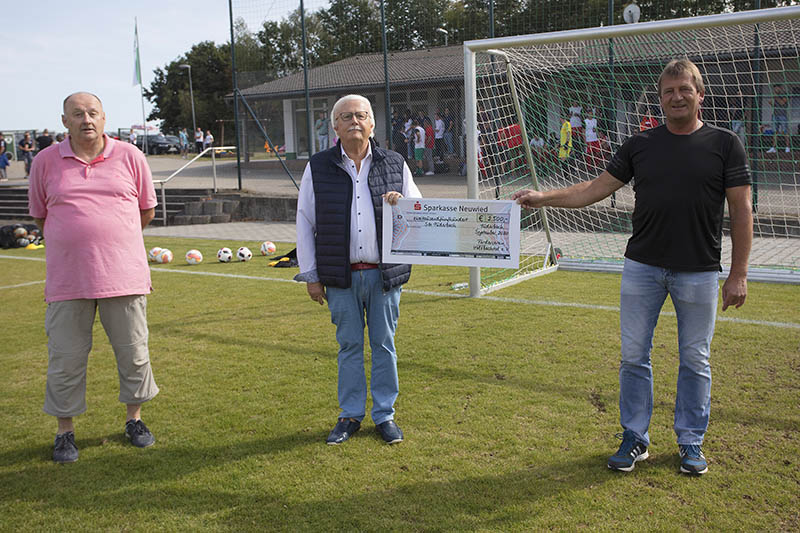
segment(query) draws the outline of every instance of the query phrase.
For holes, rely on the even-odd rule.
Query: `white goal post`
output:
[[[800,20],[800,6],[795,6],[699,17],[464,42],[465,58],[466,156],[469,199],[508,199],[515,191],[526,188],[553,189],[595,177],[603,171],[612,153],[634,132],[663,122],[656,86],[659,73],[670,59],[687,57],[697,64],[704,77],[706,96],[701,110],[703,121],[735,131],[745,144],[753,177],[754,239],[749,280],[800,283]],[[519,270],[470,268],[470,295],[476,296],[558,268],[620,272],[629,231],[634,195],[628,184],[606,200],[582,209],[546,208],[523,212]],[[729,219],[725,213],[722,262],[725,273],[730,265]]]

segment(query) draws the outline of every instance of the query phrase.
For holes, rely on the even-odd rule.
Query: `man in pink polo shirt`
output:
[[[133,445],[144,448],[156,441],[140,417],[141,404],[155,397],[158,392],[150,367],[146,315],[146,295],[152,291],[142,230],[153,218],[157,202],[150,169],[142,153],[132,145],[116,141],[104,135],[105,115],[99,97],[80,91],[64,99],[62,121],[69,133],[67,142],[52,145],[39,153],[33,164],[29,192],[30,214],[46,235],[47,270],[45,291],[49,360],[44,411],[58,419],[53,458],[56,463],[75,462],[79,456],[74,437],[73,417],[86,411],[86,369],[92,342],[92,328],[97,310],[116,357],[120,384],[119,400],[127,405],[125,433]]]

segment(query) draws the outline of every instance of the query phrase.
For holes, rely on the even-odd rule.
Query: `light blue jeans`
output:
[[[637,439],[649,445],[648,430],[653,408],[653,376],[650,356],[654,331],[662,307],[669,293],[676,310],[680,359],[674,417],[674,427],[679,445],[702,444],[709,420],[711,379],[710,362],[710,345],[714,330],[717,304],[719,272],[678,272],[625,259],[621,287],[620,321],[621,339],[621,361],[619,374],[620,390],[620,421],[623,428],[633,431]]]
[[[338,355],[338,398],[341,411],[339,417],[350,417],[360,421],[365,417],[367,393],[364,363],[364,336],[365,318],[372,355],[371,378],[371,391],[373,403],[371,417],[376,425],[394,418],[394,404],[399,391],[394,335],[398,319],[401,288],[397,287],[387,292],[383,290],[380,271],[376,269],[352,271],[352,283],[349,289],[327,287],[326,291],[332,322],[336,327],[336,337],[340,347]]]

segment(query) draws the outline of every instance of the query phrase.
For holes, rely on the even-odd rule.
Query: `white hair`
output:
[[[360,102],[365,105],[368,109],[373,128],[375,124],[373,109],[372,109],[370,101],[366,98],[357,94],[351,94],[342,97],[334,103],[331,113],[331,125],[335,125],[339,108],[348,101],[355,100]]]

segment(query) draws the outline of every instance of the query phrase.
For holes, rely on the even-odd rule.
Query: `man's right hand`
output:
[[[312,300],[317,302],[321,305],[323,305],[326,299],[325,289],[321,282],[314,282],[312,283],[307,283],[307,290],[309,295]]]
[[[524,189],[516,192],[512,196],[512,200],[516,200],[523,208],[530,209],[541,207],[544,205],[544,196],[542,192],[528,189]]]

